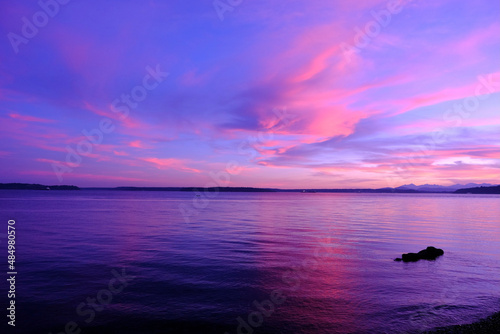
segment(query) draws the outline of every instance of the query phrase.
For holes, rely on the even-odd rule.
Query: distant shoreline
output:
[[[71,185],[62,185],[50,186],[38,184],[12,183],[0,183],[0,189],[5,190],[87,190],[104,190],[127,191],[182,191],[187,192],[200,191],[216,193],[217,192],[288,192],[311,193],[429,193],[452,194],[500,194],[500,186],[485,186],[469,188],[464,188],[453,191],[440,191],[409,189],[402,187],[395,188],[363,189],[287,189],[265,188],[241,187],[212,187],[208,188],[196,187],[115,187],[111,188],[103,187],[94,187],[82,188]]]
[[[0,183],[0,190],[42,190],[46,191],[51,190],[80,190],[80,188],[76,186],[70,185],[54,185],[50,186],[38,184],[15,183]]]

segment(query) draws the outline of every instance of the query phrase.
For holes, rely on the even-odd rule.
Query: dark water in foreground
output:
[[[326,194],[278,193],[220,193],[187,222],[179,211],[180,203],[192,208],[193,193],[171,192],[122,192],[81,190],[76,192],[58,191],[0,191],[1,231],[7,230],[7,219],[15,219],[17,240],[16,333],[61,333],[69,322],[68,333],[138,333],[416,333],[434,327],[475,321],[500,309],[500,196],[486,195]],[[446,254],[435,261],[403,263],[392,261],[403,252],[417,251],[430,245],[443,248]],[[2,278],[2,310],[7,304],[5,279]],[[5,255],[6,239],[2,231],[0,245]],[[7,264],[0,274],[5,276]]]

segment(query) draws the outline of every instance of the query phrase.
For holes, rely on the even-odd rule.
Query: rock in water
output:
[[[405,262],[415,262],[421,259],[419,256],[419,253],[405,253],[407,254],[402,254],[402,260]]]
[[[444,251],[441,249],[436,248],[431,246],[430,246],[425,249],[426,250],[421,250],[418,254],[421,260],[422,259],[433,260],[440,256],[444,254]]]
[[[411,262],[415,262],[421,259],[431,260],[435,260],[438,256],[444,255],[444,251],[442,249],[436,248],[432,246],[430,246],[425,249],[420,251],[417,253],[408,253],[402,254],[402,258],[396,258],[395,261]]]

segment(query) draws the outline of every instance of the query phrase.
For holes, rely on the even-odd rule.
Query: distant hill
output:
[[[75,186],[69,185],[62,185],[50,186],[38,184],[13,183],[0,183],[0,189],[23,190],[79,190],[80,188]]]
[[[112,190],[135,191],[189,191],[198,191],[217,192],[215,191],[224,192],[276,192],[276,189],[263,188],[241,187],[213,187],[209,188],[187,187],[118,187],[110,189]]]
[[[500,185],[496,186],[484,187],[485,186],[478,187],[459,189],[457,190],[453,193],[464,194],[468,194],[466,193],[475,194],[500,194]]]
[[[464,185],[458,184],[447,186],[436,185],[426,184],[418,186],[414,184],[405,185],[395,188],[397,190],[414,190],[420,192],[454,192],[459,189],[479,187],[487,187],[494,186],[493,184],[489,184],[485,183],[481,184],[469,183]]]

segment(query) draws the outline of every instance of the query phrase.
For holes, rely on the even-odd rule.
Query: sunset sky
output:
[[[88,186],[204,186],[219,181],[220,185],[289,188],[356,188],[398,186],[404,184],[500,183],[500,2],[496,0],[377,1],[285,0],[123,1],[28,0],[3,2],[0,14],[0,123],[0,181]]]

